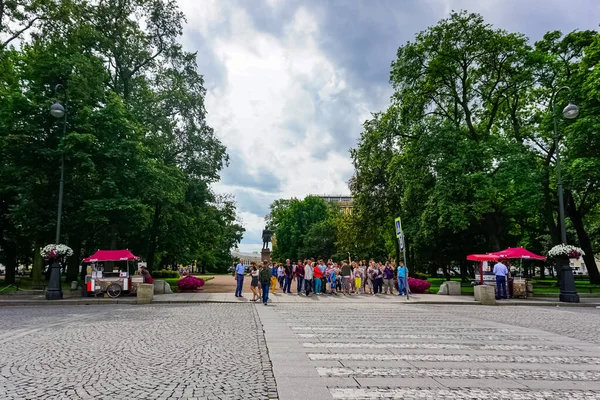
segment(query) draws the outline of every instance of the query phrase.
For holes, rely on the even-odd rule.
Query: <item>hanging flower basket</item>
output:
[[[548,252],[548,256],[556,258],[559,257],[565,257],[578,259],[581,256],[586,254],[582,249],[575,246],[564,244],[560,244],[555,246]]]
[[[40,250],[40,253],[44,260],[53,262],[51,261],[63,260],[73,255],[73,250],[69,247],[63,244],[49,244]]]

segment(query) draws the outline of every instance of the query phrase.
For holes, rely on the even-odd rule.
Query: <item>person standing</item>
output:
[[[360,270],[358,265],[355,265],[354,272],[354,282],[356,293],[359,294],[361,293],[362,285],[363,274]]]
[[[493,271],[496,278],[497,291],[496,294],[496,299],[501,299],[499,298],[507,299],[506,277],[509,273],[507,267],[500,260],[493,266]],[[500,293],[502,288],[502,294]]]
[[[316,265],[313,270],[314,282],[314,291],[317,296],[321,295],[322,282],[323,276],[323,272],[320,267],[320,265]],[[315,265],[315,263],[312,264]]]
[[[373,266],[371,262],[366,269],[365,278],[366,283],[365,286],[365,292],[366,292],[368,288],[368,293],[373,296],[373,282],[372,278],[373,272]]]
[[[403,295],[401,294],[407,295],[407,286],[408,268],[405,266],[403,262],[399,262],[401,263],[397,269],[398,281],[398,287],[399,295]]]
[[[283,289],[284,285],[284,281],[285,273],[282,265],[279,263],[277,267],[277,276],[279,284],[280,289]]]
[[[260,283],[262,287],[262,300],[264,305],[266,306],[268,302],[269,298],[268,298],[270,283],[271,285],[271,279],[272,273],[271,269],[261,263],[261,267],[259,277]]]
[[[312,290],[313,282],[314,270],[312,265],[308,262],[306,262],[304,266],[304,276],[305,294],[308,298]]]
[[[259,271],[256,266],[254,262],[252,262],[251,265],[251,273],[250,271],[251,279],[251,285],[250,283],[251,290],[253,294],[251,301],[255,301],[259,299],[260,298],[258,290],[259,282]]]
[[[388,294],[393,295],[393,291],[394,283],[393,285],[394,277],[394,271],[389,262],[386,262],[386,264],[383,272],[384,286],[384,294]]]
[[[341,271],[342,281],[342,291],[344,295],[350,295],[350,287],[352,271],[352,267],[344,261],[342,265]]]
[[[337,296],[336,289],[337,279],[337,275],[336,270],[333,266],[329,266],[326,272],[328,280],[329,288],[331,292],[329,293]]]
[[[286,264],[284,267],[284,275],[285,279],[284,282],[283,293],[287,293],[290,294],[291,292],[291,285],[293,278],[293,268],[289,259],[286,260]]]
[[[304,282],[304,274],[305,276],[304,266],[301,260],[298,260],[298,262],[295,269],[295,275],[297,282],[297,291],[298,295],[301,295],[304,288],[303,284]]]
[[[318,268],[320,269],[322,277],[321,280],[321,289],[320,293],[325,294],[327,293],[327,277],[326,272],[327,268],[323,260],[321,259],[320,258]]]
[[[237,264],[235,271],[236,275],[235,278],[237,283],[236,288],[235,296],[238,297],[243,297],[242,294],[243,283],[244,281],[245,268],[244,264],[240,262],[240,263]]]
[[[383,280],[382,277],[383,276],[380,263],[378,263],[374,265],[372,278],[373,282],[373,290],[375,295],[380,294],[381,292],[381,288]]]
[[[276,289],[278,278],[278,269],[276,265],[277,264],[274,264],[270,266],[272,277],[271,275],[271,280],[270,293],[271,291],[274,295],[276,293]]]

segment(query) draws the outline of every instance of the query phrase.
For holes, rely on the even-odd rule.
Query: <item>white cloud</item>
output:
[[[241,249],[260,250],[260,235],[270,200],[276,198],[303,197],[307,194],[348,193],[347,182],[353,170],[347,150],[359,136],[362,124],[372,112],[384,109],[392,92],[388,83],[389,67],[398,47],[454,10],[466,9],[482,13],[485,19],[497,27],[522,32],[537,40],[548,30],[596,29],[600,6],[596,0],[578,0],[572,2],[541,0],[522,1],[516,0],[408,0],[401,2],[344,2],[337,4],[326,2],[265,0],[267,3],[217,0],[178,0],[188,20],[183,39],[185,49],[197,51],[201,72],[206,74],[208,120],[235,159],[237,168],[244,168],[239,175],[233,169],[227,171],[228,181],[214,186],[217,191],[231,193],[238,197],[239,213],[247,230]],[[270,186],[268,179],[279,181]]]
[[[335,148],[334,133],[326,127],[336,125],[319,119],[318,113],[327,116],[327,107],[335,106],[338,96],[350,97],[356,101],[357,114],[348,117],[354,120],[355,129],[354,136],[358,136],[367,106],[361,99],[361,92],[348,87],[344,69],[336,66],[318,46],[319,25],[317,17],[305,8],[299,8],[291,21],[278,36],[257,30],[248,14],[242,8],[232,8],[222,2],[209,2],[204,13],[204,2],[181,2],[188,19],[186,44],[191,47],[194,34],[213,35],[210,39],[211,50],[219,63],[224,66],[226,79],[222,85],[208,91],[206,103],[209,123],[216,131],[227,147],[229,153],[236,152],[248,167],[248,173],[257,174],[260,169],[271,171],[281,182],[281,190],[277,197],[303,197],[310,193],[348,193],[347,181],[353,171],[348,155],[339,155],[347,150]],[[264,216],[243,211],[239,214],[248,232],[247,237],[254,241],[264,225]],[[240,190],[220,184],[215,189],[240,194]],[[219,31],[218,25],[226,23],[231,29]]]

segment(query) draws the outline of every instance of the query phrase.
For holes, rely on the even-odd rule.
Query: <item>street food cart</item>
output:
[[[471,261],[475,261],[479,262],[479,268],[475,270],[475,281],[472,283],[475,285],[490,285],[495,286],[496,284],[495,276],[493,272],[493,267],[492,262],[498,261],[499,257],[495,255],[489,254],[472,254],[467,256],[467,260]]]
[[[467,260],[479,262],[479,268],[475,273],[475,278],[474,285],[487,285],[496,286],[495,276],[493,272],[493,263],[499,260],[520,259],[546,260],[544,256],[537,255],[523,248],[508,248],[498,252],[482,254],[472,254],[467,256]],[[514,276],[507,281],[508,292],[511,297],[527,297],[527,291],[528,281],[520,276],[518,280],[514,280]]]
[[[84,263],[88,263],[85,284],[86,291],[88,296],[93,295],[106,294],[108,297],[117,298],[123,293],[135,294],[137,290],[137,285],[143,282],[143,276],[134,274],[137,269],[134,263],[140,259],[128,250],[98,250],[96,253],[84,259]],[[106,263],[115,263],[110,270]]]
[[[543,261],[547,258],[533,253],[524,248],[520,247],[521,248],[508,248],[498,252],[490,253],[496,255],[501,259],[520,259],[522,268],[522,260],[526,259]],[[513,297],[521,297],[526,298],[529,291],[527,288],[528,286],[532,287],[528,280],[523,278],[521,273],[519,273],[518,280],[513,278],[511,293]]]

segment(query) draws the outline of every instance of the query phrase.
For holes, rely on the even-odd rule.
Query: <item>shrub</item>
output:
[[[413,293],[424,293],[429,289],[431,285],[428,281],[409,277],[408,282],[410,290]]]
[[[180,274],[176,271],[170,270],[156,270],[151,273],[152,277],[156,279],[167,278],[178,278]]]
[[[429,277],[429,275],[425,273],[419,272],[415,272],[411,275],[415,278],[423,280],[427,280]]]
[[[192,276],[187,276],[177,281],[177,286],[179,290],[195,290],[200,289],[204,286],[205,282],[203,279]]]

